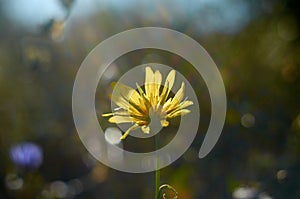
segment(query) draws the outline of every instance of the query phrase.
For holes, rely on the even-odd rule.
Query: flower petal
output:
[[[181,87],[177,92],[170,103],[170,104],[167,108],[166,112],[170,113],[171,112],[175,110],[175,108],[176,110],[178,106],[182,99],[184,95],[184,90],[185,86],[184,82],[182,82]]]
[[[110,117],[108,121],[111,123],[118,123],[116,124],[123,123],[132,123],[133,121],[131,117],[125,116],[113,116],[111,117]]]
[[[164,85],[163,90],[160,96],[160,103],[163,104],[164,104],[173,86],[175,79],[176,74],[175,70],[171,70],[173,71],[170,71],[167,77]]]
[[[141,108],[145,110],[146,113],[147,111],[150,107],[151,105],[149,100],[144,92],[138,84],[137,82],[136,84],[139,94],[140,92],[140,96],[143,98],[140,98],[140,105],[144,106]]]
[[[139,100],[138,100],[140,96],[139,93],[132,88],[121,83],[116,83],[112,94],[112,101],[118,105],[120,107],[126,110],[128,110],[129,104],[129,100],[134,102],[135,104],[139,102]]]
[[[112,116],[115,114],[113,113],[106,113],[102,114],[103,117],[107,117]]]
[[[149,134],[150,132],[150,127],[145,125],[141,127],[141,129],[145,134]]]
[[[162,110],[162,112],[166,113],[172,111],[170,110],[169,109],[172,104],[172,98],[169,98],[164,104]]]
[[[154,83],[153,88],[154,86],[153,90],[154,89],[153,93],[154,91],[154,96],[156,100],[155,104],[157,104],[158,99],[159,95],[159,91],[161,84],[162,80],[162,76],[160,72],[158,71],[160,70],[156,70],[154,76]]]
[[[187,107],[194,104],[192,103],[194,102],[187,100],[184,101],[179,104],[180,109],[181,108],[182,109]]]
[[[126,138],[130,132],[131,131],[137,129],[139,126],[136,124],[135,124],[129,128],[120,138],[122,140]]]
[[[166,120],[161,120],[161,124],[164,128],[165,127],[169,126],[169,122]]]
[[[172,109],[167,110],[166,112],[170,115],[174,114],[174,113],[187,107],[193,104],[193,102],[191,101],[186,100],[180,103],[180,104],[176,106],[172,106]]]
[[[167,118],[173,118],[179,116],[183,116],[191,112],[190,110],[186,109],[181,109],[179,110],[167,115]]]
[[[151,68],[150,67],[146,67],[145,70],[145,85],[144,83],[145,88],[145,92],[147,96],[150,96],[151,90],[151,84],[155,83],[154,82],[154,74]]]
[[[171,90],[173,86],[175,79],[176,74],[175,70],[171,70],[168,75],[166,79],[166,82],[168,82],[168,88]]]
[[[174,97],[173,100],[175,100],[179,103],[183,98],[184,94],[185,86],[184,82],[182,82],[181,87],[177,92]]]

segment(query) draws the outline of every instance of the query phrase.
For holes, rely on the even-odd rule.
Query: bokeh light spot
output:
[[[67,196],[68,192],[68,187],[64,182],[60,181],[55,181],[53,182],[52,182],[50,186],[50,190],[54,197],[55,196],[57,198],[65,198]]]
[[[244,114],[241,118],[241,123],[244,127],[249,128],[254,126],[255,124],[255,118],[252,114],[248,113]]]
[[[276,173],[276,177],[278,181],[280,181],[284,180],[287,176],[287,171],[285,170],[280,170]]]
[[[257,198],[257,196],[258,194],[256,189],[255,188],[247,187],[240,187],[236,189],[233,193],[233,198],[236,199],[253,199]]]
[[[19,177],[16,174],[10,173],[6,175],[5,180],[5,184],[8,189],[13,190],[18,190],[22,188],[24,183],[23,179]]]
[[[117,128],[113,127],[109,127],[111,128],[107,128],[105,132],[105,140],[109,143],[115,145],[120,143],[121,142],[120,138],[122,135],[121,131]]]

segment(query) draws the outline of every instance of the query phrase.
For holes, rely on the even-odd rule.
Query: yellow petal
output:
[[[173,86],[175,79],[176,74],[175,70],[171,70],[168,75],[166,79],[166,82],[168,82],[168,88],[171,90]]]
[[[120,138],[122,140],[126,138],[130,132],[130,131],[134,130],[139,127],[137,124],[135,124],[129,128]]]
[[[170,107],[172,102],[172,98],[169,98],[164,104],[162,110],[163,113],[166,113],[170,111],[169,108]]]
[[[127,100],[122,97],[112,97],[112,101],[121,108],[127,110],[128,110],[129,106],[129,104]]]
[[[145,70],[145,82],[144,87],[145,85],[145,91],[147,96],[150,96],[151,88],[151,84],[155,82],[153,82],[154,80],[154,74],[151,68],[150,67],[146,67]]]
[[[140,100],[138,99],[139,102],[138,103],[134,103],[136,102],[130,100],[129,103],[130,107],[129,105],[129,110],[127,110],[131,113],[129,114],[140,115],[145,115],[147,111],[145,108],[144,110],[142,105],[140,105]]]
[[[141,127],[141,129],[145,134],[149,134],[150,130],[150,127],[145,125]]]
[[[161,124],[164,128],[165,127],[169,126],[169,122],[166,120],[161,120]]]
[[[121,83],[116,83],[113,91],[112,98],[113,102],[117,104],[120,107],[126,110],[128,110],[129,104],[129,100],[133,101],[134,103],[138,103],[138,100],[140,96],[139,93],[132,88]]]
[[[183,99],[184,94],[185,86],[184,82],[182,82],[181,87],[177,92],[174,97],[173,100],[175,99],[176,100],[179,102]]]
[[[169,110],[165,111],[170,115],[171,115],[178,111],[183,109],[193,104],[193,102],[191,101],[186,100],[180,103],[180,104],[176,106],[172,106]]]
[[[153,88],[154,86],[154,90],[153,93],[154,91],[154,96],[156,99],[157,101],[159,96],[159,91],[161,84],[162,80],[162,76],[160,72],[157,70],[156,69],[154,76],[154,83]],[[155,105],[157,102],[156,100]]]
[[[113,116],[115,114],[113,113],[106,113],[101,115],[104,117]]]
[[[144,100],[148,100],[146,97],[146,95],[144,91],[142,89],[136,81],[136,86],[141,97],[142,96],[144,98],[146,99]]]
[[[129,112],[126,110],[116,110],[113,114],[113,115],[122,116],[130,116]]]
[[[148,98],[144,92],[138,84],[136,83],[137,88],[140,94],[140,96],[143,98],[140,98],[140,105],[143,106],[143,109],[147,110],[149,109],[151,104],[150,103],[149,99]]]
[[[163,104],[164,104],[173,86],[175,80],[175,76],[176,74],[175,70],[171,70],[173,71],[170,71],[167,77],[164,85],[163,90],[160,97],[160,103]]]
[[[187,107],[194,104],[192,103],[194,102],[187,100],[184,101],[179,104],[180,109],[186,108]]]
[[[167,118],[173,118],[179,116],[183,116],[191,112],[189,111],[191,110],[185,109],[181,109],[179,110],[167,115]]]
[[[182,82],[181,87],[177,92],[174,97],[173,97],[169,107],[168,108],[167,112],[169,112],[175,109],[177,109],[177,107],[182,99],[184,95],[184,90],[185,86],[184,82]]]
[[[133,122],[132,118],[131,118],[127,116],[114,116],[110,117],[108,121],[111,123],[119,123],[117,124],[122,123],[131,123]]]

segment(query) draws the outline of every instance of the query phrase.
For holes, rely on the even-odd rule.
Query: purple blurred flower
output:
[[[10,150],[10,155],[11,159],[16,165],[21,166],[27,168],[33,169],[37,168],[42,164],[43,158],[43,153],[41,147],[33,143],[27,142],[23,142],[25,143],[22,143],[12,146]]]

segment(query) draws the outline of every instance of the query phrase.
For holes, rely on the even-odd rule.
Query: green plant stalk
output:
[[[160,189],[159,191],[160,183],[160,175],[159,162],[159,158],[157,152],[157,151],[159,148],[159,137],[160,137],[159,133],[158,133],[155,138],[155,142],[156,158],[156,164],[155,179],[155,199],[159,199],[160,195]]]

